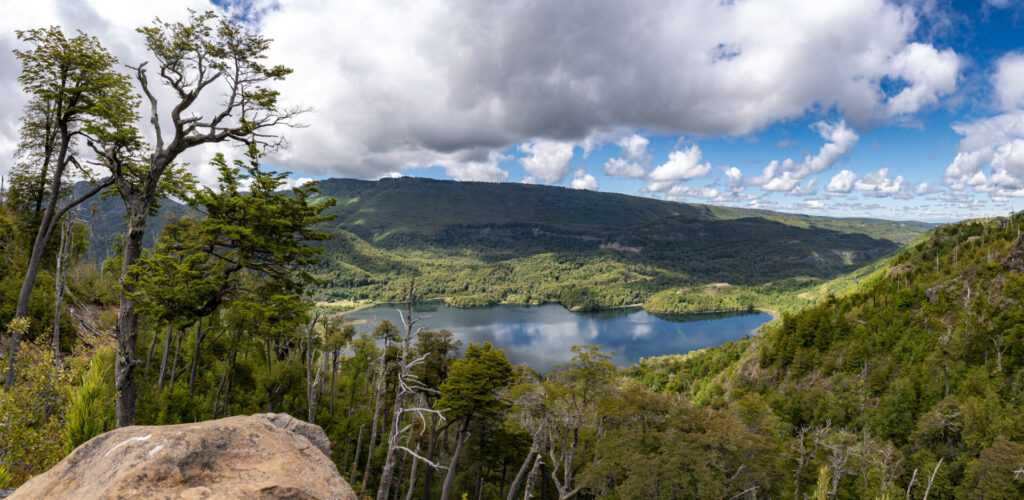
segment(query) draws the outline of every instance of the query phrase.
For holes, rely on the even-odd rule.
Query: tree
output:
[[[594,422],[600,402],[615,374],[615,367],[610,361],[610,355],[599,352],[599,346],[575,345],[571,348],[574,356],[569,362],[550,375],[545,384],[549,424],[548,455],[552,465],[551,476],[558,491],[560,500],[569,498],[578,493],[582,486],[575,484],[577,469],[576,459],[580,451],[580,435],[583,427]]]
[[[76,158],[74,147],[76,137],[98,138],[112,135],[114,130],[132,129],[129,124],[135,117],[132,108],[135,102],[128,79],[114,69],[118,61],[94,38],[81,33],[69,40],[58,26],[17,32],[18,39],[34,45],[29,51],[15,50],[22,67],[18,80],[31,100],[26,114],[19,151],[23,160],[31,162],[40,161],[40,182],[50,181],[49,191],[45,193],[46,205],[39,222],[19,296],[15,317],[26,317],[30,298],[44,252],[58,223],[65,213],[112,183],[110,178],[98,182],[90,189],[58,208],[58,203],[68,167],[74,164],[86,178],[91,177],[91,171]],[[8,368],[5,380],[5,391],[9,391],[15,382],[14,362],[21,336],[15,330],[12,334]],[[36,213],[44,197],[41,191],[36,196]]]
[[[445,412],[446,418],[459,423],[456,436],[456,444],[442,489],[441,499],[446,500],[450,497],[454,483],[456,467],[460,453],[470,434],[470,424],[476,419],[484,419],[492,417],[500,413],[507,404],[499,397],[499,391],[503,389],[513,380],[513,370],[502,349],[493,349],[490,343],[481,344],[469,343],[464,358],[453,362],[448,378],[441,386],[441,395],[437,402],[437,408]]]
[[[415,324],[422,318],[412,317],[415,279],[409,284],[406,315],[403,319],[406,334],[401,339],[401,346],[396,368],[397,376],[395,398],[393,408],[385,462],[376,498],[380,500],[388,500],[392,481],[395,472],[396,458],[399,451],[403,451],[413,456],[415,461],[423,461],[433,468],[438,468],[437,464],[418,455],[418,453],[400,444],[402,434],[411,429],[411,425],[404,427],[401,426],[406,413],[418,417],[425,427],[426,415],[436,416],[441,413],[427,407],[406,406],[406,400],[417,394],[435,392],[422,382],[415,373],[416,367],[424,363],[429,356],[429,352],[422,354],[414,359],[410,359],[413,335],[419,332],[414,330]]]
[[[132,294],[133,290],[127,278],[142,252],[142,242],[149,215],[161,193],[162,184],[169,170],[182,152],[209,143],[232,142],[256,143],[272,148],[281,147],[281,140],[270,130],[279,125],[286,125],[303,110],[279,108],[279,92],[266,87],[268,83],[285,78],[292,70],[280,65],[269,66],[262,63],[271,41],[248,31],[239,23],[211,12],[199,13],[191,11],[186,22],[169,23],[156,19],[151,26],[139,28],[147,48],[157,62],[159,78],[175,95],[169,114],[171,128],[169,139],[164,136],[159,102],[148,78],[145,61],[133,68],[142,90],[150,105],[150,121],[155,142],[149,150],[138,140],[127,136],[105,146],[93,143],[93,147],[111,172],[128,214],[121,278],[123,290],[120,300],[116,331],[117,339],[116,388],[118,392],[117,407],[117,426],[134,424],[136,391],[134,376],[134,352],[138,331],[138,319]],[[201,97],[216,92],[219,85],[219,110],[211,114],[200,114],[192,107]]]

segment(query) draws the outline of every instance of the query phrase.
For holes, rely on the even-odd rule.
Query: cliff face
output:
[[[261,414],[250,416],[239,416],[191,424],[164,426],[136,426],[117,429],[96,437],[83,444],[50,470],[30,480],[12,494],[8,499],[65,498],[138,498],[225,499],[229,498],[352,499],[356,497],[329,457],[329,442],[322,429],[284,414]]]

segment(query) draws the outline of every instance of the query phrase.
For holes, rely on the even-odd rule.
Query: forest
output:
[[[396,254],[336,225],[346,203],[316,183],[284,190],[287,174],[263,166],[264,153],[282,145],[274,127],[290,123],[306,110],[281,107],[272,82],[289,77],[290,69],[264,60],[271,41],[213,13],[192,13],[184,23],[154,22],[137,30],[156,65],[121,68],[96,37],[52,27],[19,32],[20,83],[32,99],[24,114],[16,167],[0,203],[0,321],[5,326],[4,383],[0,406],[0,487],[15,487],[52,466],[77,446],[113,427],[183,423],[258,412],[285,412],[322,427],[332,443],[332,460],[361,499],[540,498],[1018,498],[1024,495],[1024,250],[1021,213],[932,228],[889,256],[867,235],[842,236],[836,221],[823,237],[870,243],[861,266],[844,262],[813,280],[793,274],[722,287],[690,277],[696,268],[626,260],[613,248],[590,253],[540,252],[497,264],[478,258],[437,263],[433,247]],[[750,339],[617,369],[601,346],[574,345],[571,360],[547,373],[511,364],[499,345],[461,344],[450,332],[421,329],[410,305],[417,300],[458,294],[461,306],[513,300],[525,303],[556,301],[570,307],[587,308],[645,301],[665,312],[769,306],[781,315]],[[374,292],[353,298],[408,303],[400,324],[383,321],[369,334],[359,334],[319,291],[328,281],[335,290],[370,287]],[[122,233],[102,255],[90,244],[97,231],[88,214],[94,194],[124,205]],[[218,143],[239,146],[209,159],[219,174],[216,186],[201,186],[178,161],[187,150]],[[798,225],[736,217],[721,222],[780,232],[783,242]],[[695,223],[671,215],[657,224],[667,241]],[[153,228],[149,224],[171,198],[189,209]],[[190,107],[210,92],[222,108],[207,115]],[[511,275],[522,286],[492,287]]]

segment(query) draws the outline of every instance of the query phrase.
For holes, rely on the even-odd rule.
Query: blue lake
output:
[[[463,309],[450,307],[441,303],[422,303],[414,306],[414,316],[426,317],[417,325],[430,330],[449,329],[465,346],[470,342],[488,342],[504,350],[512,364],[526,363],[538,371],[547,372],[553,365],[565,363],[571,356],[570,347],[575,344],[600,345],[603,352],[612,352],[615,365],[623,367],[636,363],[641,358],[671,354],[680,354],[741,339],[746,335],[755,333],[760,325],[772,319],[771,315],[759,312],[696,314],[666,316],[650,314],[640,308],[626,308],[574,313],[557,304],[537,306],[498,305],[489,307]],[[370,332],[381,320],[389,320],[401,327],[399,308],[405,310],[405,305],[377,305],[347,314],[348,319],[356,320],[359,331]]]

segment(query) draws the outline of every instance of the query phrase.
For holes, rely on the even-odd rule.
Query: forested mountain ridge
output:
[[[855,269],[889,253],[927,229],[931,224],[863,219],[839,219],[673,202],[611,193],[522,184],[442,181],[418,178],[370,180],[330,179],[321,182],[321,196],[334,198],[339,203],[329,211],[337,217],[324,228],[336,237],[324,244],[327,251],[316,271],[325,284],[318,294],[319,300],[400,300],[400,282],[415,271],[426,294],[446,298],[458,305],[479,305],[500,302],[532,303],[557,302],[576,308],[611,307],[645,302],[654,294],[667,288],[720,282],[748,286],[771,286],[772,281],[802,278],[799,289]],[[766,306],[760,300],[742,305]]]
[[[444,181],[407,177],[381,180],[328,179],[320,182],[317,200],[333,198],[338,204],[325,212],[336,217],[319,228],[335,237],[317,244],[326,249],[314,271],[323,284],[313,292],[317,301],[400,301],[405,279],[418,274],[420,289],[430,297],[446,298],[455,305],[466,306],[506,302],[532,304],[557,301],[568,307],[584,309],[646,303],[659,291],[725,281],[743,292],[712,303],[702,296],[662,298],[651,310],[662,312],[741,309],[751,306],[779,309],[777,297],[784,294],[788,311],[811,302],[798,296],[833,278],[886,255],[932,225],[924,223],[818,217],[666,201],[626,195],[525,184]],[[100,201],[93,246],[100,255],[112,245],[123,218],[118,199]],[[194,212],[172,200],[165,200],[146,237],[153,239],[165,220]]]
[[[920,497],[933,475],[929,498],[1019,498],[1024,496],[1024,328],[1024,239],[1020,235],[1023,216],[970,221],[938,228],[925,240],[909,247],[847,295],[835,297],[766,326],[756,338],[685,355],[650,359],[627,371],[657,391],[685,393],[700,405],[715,408],[755,405],[784,429],[795,466],[791,479],[809,491],[821,466],[831,467],[829,489],[842,497],[867,497],[887,488],[905,492],[917,474],[912,497]]]

